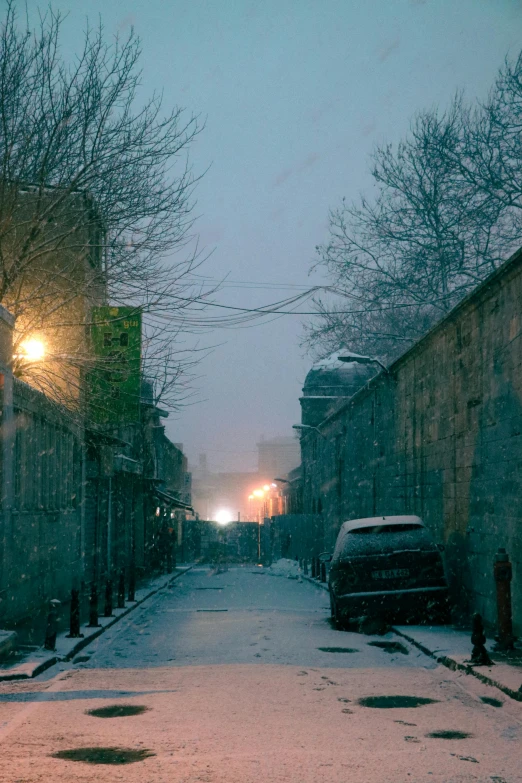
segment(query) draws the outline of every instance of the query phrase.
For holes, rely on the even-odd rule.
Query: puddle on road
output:
[[[198,609],[195,611],[200,612],[208,612],[206,613],[226,612],[229,610],[227,609]]]
[[[354,648],[332,647],[319,647],[318,650],[323,652],[332,653],[356,653],[360,651]]]
[[[424,735],[429,738],[446,739],[450,740],[455,739],[464,739],[469,738],[474,736],[470,733],[464,732],[456,730],[439,730]]]
[[[483,696],[485,697],[480,697],[482,702],[491,706],[499,708],[502,707],[504,702],[498,699],[490,697],[487,697]]]
[[[367,707],[383,709],[398,708],[414,708],[428,704],[437,703],[438,700],[431,699],[426,697],[422,697],[398,695],[390,696],[376,696],[364,697],[358,700],[359,705]]]
[[[153,752],[147,749],[139,749],[112,747],[85,747],[61,751],[51,754],[53,757],[69,761],[81,762],[91,764],[123,765],[138,762],[155,755]]]
[[[111,705],[103,707],[91,709],[86,711],[86,714],[100,718],[109,718],[133,716],[142,714],[150,709],[149,707],[143,705],[121,704]]]
[[[409,651],[404,645],[399,642],[393,641],[372,641],[367,643],[370,646],[377,647],[381,649],[390,654],[397,653],[408,655]]]

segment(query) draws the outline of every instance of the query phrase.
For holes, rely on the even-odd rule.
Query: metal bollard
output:
[[[84,636],[80,632],[80,592],[78,589],[72,588],[71,593],[70,616],[70,629],[67,638],[81,638]]]
[[[471,639],[473,646],[471,658],[471,663],[474,665],[485,665],[489,666],[494,665],[485,647],[486,637],[484,631],[482,616],[478,613],[473,614],[472,627],[472,634]]]
[[[125,580],[124,571],[123,568],[120,572],[118,584],[117,604],[117,608],[121,609],[125,608]]]
[[[315,557],[312,557],[311,564],[311,578],[316,578],[317,573],[316,570],[316,562]]]
[[[109,617],[113,616],[112,605],[112,594],[113,588],[112,581],[110,578],[106,580],[105,596],[104,616]]]
[[[89,622],[88,627],[100,627],[100,623],[98,621],[98,594],[97,587],[95,582],[93,582],[91,588],[91,592],[89,602]]]
[[[135,575],[135,568],[132,564],[129,571],[128,599],[129,602],[135,602],[135,584],[136,580]]]
[[[61,604],[60,600],[54,599],[50,601],[50,607],[47,619],[46,633],[45,636],[44,649],[54,651],[56,647],[56,643],[58,620],[58,613],[57,609]]]
[[[320,581],[324,583],[327,581],[326,574],[326,563],[322,561],[320,563]]]
[[[514,648],[514,639],[512,625],[511,582],[512,576],[512,568],[509,557],[504,548],[500,548],[495,556],[494,571],[494,575],[496,587],[498,627],[497,647],[502,650],[510,650]]]

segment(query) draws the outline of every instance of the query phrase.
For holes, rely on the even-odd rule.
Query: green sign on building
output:
[[[87,378],[87,389],[91,419],[99,424],[121,424],[139,421],[139,406],[141,386],[141,313],[140,308],[103,306],[92,308],[91,340],[95,363]]]

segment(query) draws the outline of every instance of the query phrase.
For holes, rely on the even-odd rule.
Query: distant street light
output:
[[[233,521],[233,516],[230,511],[224,509],[217,512],[215,516],[215,520],[219,525],[223,526],[227,525]]]

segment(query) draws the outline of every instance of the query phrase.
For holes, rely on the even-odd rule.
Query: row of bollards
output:
[[[59,600],[53,599],[49,602],[50,606],[47,619],[44,645],[45,649],[54,651],[56,647],[56,640],[58,628],[58,607],[62,604]],[[71,592],[69,629],[68,638],[82,638],[84,634],[80,633],[81,621],[80,589],[72,588]],[[100,627],[99,618],[99,597],[97,584],[92,582],[89,600],[89,622],[87,627],[93,628]],[[107,578],[105,585],[104,617],[113,617],[113,579]],[[125,608],[125,574],[123,570],[119,573],[117,596],[117,608],[121,609]],[[127,597],[128,602],[135,602],[135,570],[130,568]]]
[[[321,561],[319,557],[312,557],[310,565],[310,575],[312,579],[317,579],[322,582],[327,582],[326,563]],[[308,576],[309,572],[307,559],[303,558],[298,560],[300,567],[304,574]]]

